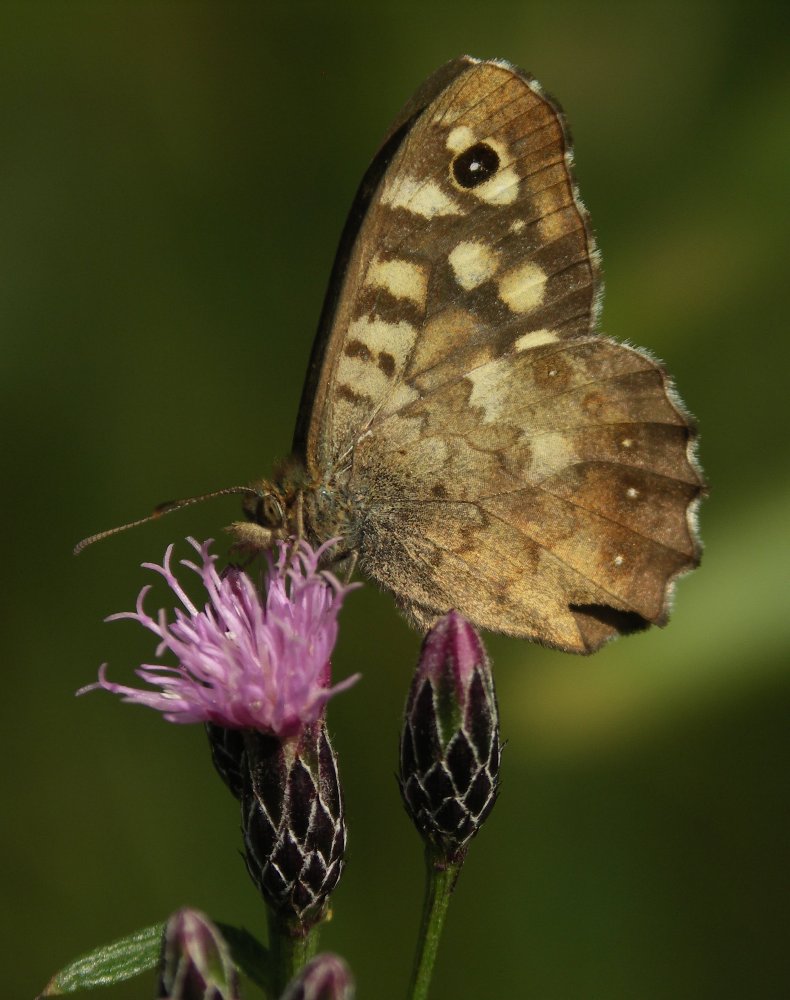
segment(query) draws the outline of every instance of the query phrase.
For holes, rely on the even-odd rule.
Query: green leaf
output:
[[[164,924],[161,923],[139,930],[110,944],[99,947],[73,961],[54,976],[42,993],[42,997],[55,996],[122,982],[146,971],[156,968],[159,963]]]
[[[160,923],[132,933],[110,944],[99,947],[69,963],[52,978],[40,997],[56,996],[118,983],[158,967],[161,954],[161,945],[165,924]],[[218,922],[218,928],[229,946],[234,963],[245,976],[268,993],[270,989],[271,973],[268,953],[265,947],[244,929]]]
[[[217,926],[230,948],[233,960],[240,971],[267,994],[271,993],[271,985],[272,973],[269,952],[248,930],[217,922]]]
[[[132,933],[110,944],[99,947],[69,963],[52,978],[39,997],[56,996],[118,983],[158,967],[161,953],[161,945],[165,924],[159,923]],[[268,953],[265,947],[244,929],[221,923],[216,924],[229,946],[234,963],[243,974],[268,993],[270,989],[271,973]]]

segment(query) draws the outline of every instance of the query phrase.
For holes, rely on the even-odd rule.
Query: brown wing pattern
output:
[[[459,60],[444,72],[422,103],[411,102],[390,138],[386,163],[367,194],[368,204],[345,264],[344,279],[315,371],[315,396],[306,439],[306,463],[312,476],[347,488],[358,510],[361,567],[391,591],[414,623],[423,628],[453,606],[478,625],[578,652],[592,651],[613,635],[665,620],[672,581],[699,561],[692,513],[703,484],[690,450],[691,426],[660,366],[644,354],[593,334],[599,300],[597,261],[587,217],[573,185],[568,137],[559,110],[527,76],[501,63]]]
[[[526,76],[504,65],[458,60],[456,78],[413,120],[374,194],[345,267],[345,279],[324,354],[312,409],[307,447],[307,465],[320,472],[343,461],[350,445],[380,411],[392,412],[415,394],[408,380],[440,359],[462,352],[470,365],[482,355],[492,357],[525,332],[549,328],[564,336],[590,332],[597,301],[594,257],[586,215],[575,194],[569,172],[568,140],[558,110]],[[497,167],[484,182],[464,187],[463,154],[478,147],[497,158]]]
[[[530,638],[576,652],[590,651],[615,634],[666,621],[671,581],[697,563],[698,551],[692,513],[702,483],[689,453],[690,433],[686,418],[671,401],[665,375],[655,363],[641,353],[598,336],[542,345],[502,356],[436,388],[402,410],[374,424],[355,450],[352,488],[364,491],[367,512],[362,553],[367,572],[394,593],[410,617],[422,627],[452,606],[485,628]]]

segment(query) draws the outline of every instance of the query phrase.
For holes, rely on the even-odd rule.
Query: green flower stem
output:
[[[271,966],[269,992],[272,998],[278,998],[291,980],[317,952],[320,923],[313,925],[306,933],[302,933],[299,925],[283,921],[268,907],[269,951]]]
[[[427,1000],[434,965],[450,899],[463,863],[463,856],[453,861],[449,861],[430,846],[426,846],[426,875],[424,905],[409,995],[412,1000]]]

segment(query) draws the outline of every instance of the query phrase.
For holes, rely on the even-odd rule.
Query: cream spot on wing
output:
[[[519,352],[547,344],[557,342],[559,339],[558,335],[552,331],[547,329],[541,329],[526,333],[519,337],[514,344],[515,349]]]
[[[363,362],[376,367],[379,355],[383,353],[390,355],[395,363],[395,371],[401,370],[417,338],[417,331],[413,325],[403,320],[396,323],[390,323],[376,317],[363,316],[350,322],[346,342],[359,341],[370,351],[374,358]]]
[[[519,197],[519,175],[513,167],[505,167],[498,170],[491,179],[471,189],[470,193],[489,204],[498,205],[506,205],[514,203]]]
[[[524,220],[519,219],[510,224],[509,228],[510,232],[515,233],[519,233],[524,229],[526,224]]]
[[[495,423],[501,416],[506,406],[507,389],[512,379],[512,365],[508,359],[497,359],[470,372],[464,377],[473,385],[469,400],[470,406],[482,408],[483,412],[483,423]]]
[[[620,554],[616,554],[612,561],[614,566],[618,567],[622,566],[624,562],[624,557]]]
[[[499,281],[499,296],[511,311],[518,313],[528,312],[538,307],[543,301],[547,279],[546,275],[539,266],[531,262],[527,262],[507,272]]]
[[[402,409],[419,398],[419,393],[417,389],[410,386],[403,382],[400,382],[388,397],[381,411],[385,416],[396,412]]]
[[[365,280],[365,284],[386,290],[396,298],[409,300],[424,309],[427,296],[428,278],[426,268],[416,262],[400,259],[383,260],[375,257],[369,268]]]
[[[374,401],[382,399],[390,388],[390,379],[382,369],[373,361],[357,357],[341,355],[337,370],[337,378],[338,384],[345,387],[355,394],[365,396]]]
[[[633,439],[629,438],[624,438],[621,442],[621,446],[626,449],[630,449],[634,443]]]
[[[498,256],[492,248],[484,243],[471,241],[459,243],[451,252],[448,259],[457,282],[464,290],[468,291],[478,286],[493,276],[498,268]]]
[[[418,177],[405,176],[390,184],[384,191],[381,203],[392,208],[402,208],[412,213],[428,219],[441,216],[465,214],[465,210],[452,198],[444,192],[438,183]]]
[[[577,454],[570,440],[561,433],[548,433],[535,436],[529,442],[531,453],[531,462],[529,473],[529,480],[539,482],[560,472],[576,462],[578,458]]]
[[[450,131],[446,140],[446,145],[448,149],[457,154],[475,144],[476,140],[474,132],[467,126],[457,126]]]
[[[634,499],[638,498],[639,494],[638,490],[633,487],[629,487],[626,491],[626,495],[628,499]]]

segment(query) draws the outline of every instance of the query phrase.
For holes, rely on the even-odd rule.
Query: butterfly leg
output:
[[[346,585],[350,584],[358,562],[358,552],[338,544],[326,550],[322,562],[322,567],[329,569]]]
[[[305,536],[304,509],[304,492],[300,490],[296,493],[295,510],[295,525],[296,529],[295,533],[297,540],[302,540]]]
[[[299,547],[300,542],[305,538],[304,507],[304,492],[300,490],[296,492],[293,508],[289,510],[285,523],[284,530],[288,531],[287,539],[289,552],[288,559],[293,559]]]
[[[356,550],[352,550],[344,561],[345,561],[344,574],[344,583],[346,586],[351,582],[358,560],[358,553]]]

